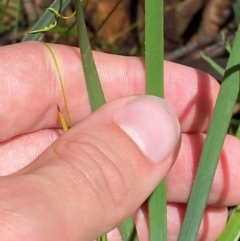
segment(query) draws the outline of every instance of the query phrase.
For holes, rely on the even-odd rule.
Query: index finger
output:
[[[22,133],[30,132],[45,128],[52,128],[60,126],[57,114],[57,105],[59,105],[62,111],[66,114],[56,67],[50,54],[46,47],[42,43],[36,42],[28,42],[9,46],[1,47],[0,72],[1,79],[0,98],[1,107],[0,112],[0,125],[5,128],[0,128],[0,135],[1,141],[5,140]],[[168,62],[165,62],[165,98],[173,105],[180,120],[183,132],[197,132],[206,131],[219,88],[218,83],[211,77],[205,73],[191,68]],[[145,94],[145,76],[144,59],[137,57],[127,57],[94,52],[94,56],[106,100],[109,101],[126,95],[141,94]],[[76,123],[91,113],[84,78],[79,51],[79,49],[61,45],[51,45],[50,46],[57,60],[63,80],[72,120]]]

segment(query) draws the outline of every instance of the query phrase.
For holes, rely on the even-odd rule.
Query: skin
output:
[[[50,45],[58,61],[64,82],[72,119],[75,126],[63,136],[57,113],[57,103],[65,115],[64,104],[53,61],[46,47],[40,43],[28,42],[0,48],[0,71],[1,81],[0,108],[0,154],[0,215],[0,240],[92,240],[105,232],[109,231],[118,225],[141,205],[161,179],[166,175],[167,179],[168,214],[168,241],[176,240],[182,223],[188,198],[206,133],[219,89],[218,83],[209,75],[197,70],[165,61],[165,98],[173,107],[181,125],[181,141],[177,139],[168,157],[159,165],[150,161],[116,124],[112,119],[111,115],[130,102],[133,95],[145,94],[144,60],[136,57],[127,57],[96,53],[94,55],[106,99],[108,104],[91,115],[78,49],[59,45]],[[197,240],[215,240],[223,229],[227,219],[227,207],[240,203],[240,193],[236,191],[240,181],[238,161],[240,157],[240,141],[234,137],[227,136],[213,183]],[[141,239],[147,241],[147,207],[145,202],[134,216]],[[81,147],[82,138],[87,138],[92,147],[86,154]],[[108,168],[115,174],[120,171],[118,178],[112,183],[110,177],[105,175]],[[117,229],[109,233],[110,240],[120,240]],[[100,173],[96,172],[96,159],[103,159]],[[98,174],[91,177],[91,171]],[[71,138],[77,138],[74,144]],[[107,157],[103,153],[111,153]]]

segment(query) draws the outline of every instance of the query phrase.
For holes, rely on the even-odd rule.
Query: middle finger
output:
[[[177,159],[167,175],[167,181],[168,201],[175,202],[185,203],[188,201],[191,189],[196,173],[205,138],[205,134],[201,134],[182,134],[182,142],[179,154]],[[217,168],[208,200],[208,204],[213,205],[226,205],[228,206],[235,205],[240,202],[240,193],[238,188],[240,180],[239,171],[240,173],[240,168],[239,164],[240,154],[239,150],[240,140],[233,136],[227,135]]]

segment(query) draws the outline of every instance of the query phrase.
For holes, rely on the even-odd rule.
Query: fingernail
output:
[[[178,140],[180,135],[180,128],[178,120],[174,111],[172,107],[164,100],[160,98],[152,96],[144,96],[140,97],[137,97],[125,106],[115,117],[115,121],[119,126],[136,144],[145,155],[154,162],[158,163],[166,159],[170,154],[176,146]]]

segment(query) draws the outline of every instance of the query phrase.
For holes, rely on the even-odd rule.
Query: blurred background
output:
[[[232,7],[234,0],[164,0],[165,12],[164,18],[165,22],[164,34],[165,40],[165,59],[191,66],[206,71],[221,81],[221,76],[200,57],[200,50],[213,59],[223,67],[225,67],[228,56],[222,38],[222,33],[224,33],[227,39],[232,43],[237,25],[234,20]],[[139,56],[144,55],[144,0],[88,0],[85,9],[85,17],[92,47],[95,50],[123,55],[135,55]],[[5,45],[20,42],[23,37],[46,10],[52,2],[51,0],[0,0],[0,45]],[[75,21],[75,16],[66,20],[59,18],[57,19],[58,25],[54,28],[48,31],[44,37],[44,41],[49,42],[55,42],[68,45],[77,46],[77,37]],[[64,16],[69,16],[75,11],[71,3],[63,13]]]

